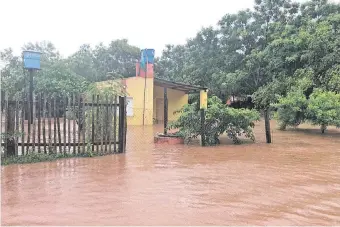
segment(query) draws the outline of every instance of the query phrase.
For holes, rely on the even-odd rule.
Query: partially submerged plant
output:
[[[208,107],[206,111],[206,115],[204,129],[206,141],[206,144],[211,145],[220,144],[219,136],[225,133],[237,144],[241,142],[239,137],[243,135],[248,138],[254,141],[255,137],[253,133],[254,122],[260,119],[259,113],[255,110],[241,109],[233,109],[222,103],[220,99],[214,96],[208,99]],[[193,103],[184,106],[179,112],[181,113],[179,118],[168,127],[171,129],[179,129],[178,134],[183,137],[186,141],[188,143],[202,134],[201,125],[201,119],[199,110],[197,108],[197,103]]]

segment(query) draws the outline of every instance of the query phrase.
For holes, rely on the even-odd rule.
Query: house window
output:
[[[126,98],[127,106],[126,108],[127,116],[133,116],[133,98],[131,97],[128,97]]]

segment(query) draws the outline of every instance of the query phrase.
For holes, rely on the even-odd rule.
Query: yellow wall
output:
[[[144,88],[145,78],[139,77],[131,77],[125,79],[126,83],[126,97],[133,97],[133,116],[127,116],[127,125],[143,125],[143,110],[144,92]],[[146,93],[145,116],[145,125],[153,125],[153,118],[157,119],[156,118],[156,114],[158,108],[160,111],[164,111],[164,105],[157,106],[157,98],[164,100],[164,87],[154,86],[153,78],[146,78]],[[171,89],[167,89],[168,99],[168,119],[170,122],[176,120],[180,114],[174,114],[174,112],[181,109],[184,105],[188,103],[188,95],[181,91]],[[101,83],[97,83],[99,88],[111,88],[109,85],[109,80]]]
[[[174,114],[174,112],[181,109],[184,105],[188,103],[188,94],[184,94],[186,93],[181,91],[171,89],[167,89],[168,105],[168,121],[172,121],[176,120],[179,116],[179,114]],[[154,118],[156,118],[156,112],[159,107],[162,111],[164,108],[164,106],[157,106],[156,102],[157,98],[162,99],[164,99],[164,87],[154,86],[154,94],[153,107],[154,105],[153,114]]]
[[[127,97],[133,97],[133,116],[127,116],[127,125],[143,125],[143,112],[144,92],[144,88],[145,78],[139,77],[132,77],[126,79],[126,87]],[[153,125],[153,86],[154,88],[153,82],[153,78],[146,78],[146,92],[145,115],[145,125]]]

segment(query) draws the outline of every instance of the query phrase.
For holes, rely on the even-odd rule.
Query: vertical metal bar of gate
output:
[[[125,152],[126,142],[126,103],[126,97],[119,97],[119,130],[118,134],[119,136],[118,140],[119,146],[119,153],[121,153]]]

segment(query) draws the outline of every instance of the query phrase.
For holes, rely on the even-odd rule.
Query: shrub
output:
[[[254,110],[240,109],[233,109],[222,103],[220,99],[215,96],[208,99],[208,107],[206,111],[205,125],[204,126],[207,145],[212,145],[219,144],[219,136],[225,132],[235,143],[240,143],[239,136],[244,135],[254,141],[255,137],[253,133],[254,121],[259,120],[260,117],[258,112]],[[173,122],[169,127],[179,129],[178,134],[182,136],[188,142],[201,135],[201,121],[200,112],[197,107],[197,102],[185,106],[179,111],[181,114],[177,121]]]
[[[322,91],[321,89],[317,89],[311,94],[308,105],[307,110],[307,116],[309,121],[314,125],[320,125],[322,133],[324,133],[328,125],[333,125],[339,127],[340,125],[340,94],[336,94],[335,92],[327,91]]]
[[[285,129],[287,125],[288,126],[293,126],[295,127],[305,121],[311,122],[314,125],[320,125],[322,133],[324,133],[327,127],[331,125],[338,127],[340,126],[340,94],[330,91],[325,91],[321,89],[316,89],[310,94],[308,98],[306,96],[306,91],[300,89],[292,90],[284,97],[280,97],[277,104],[272,105],[277,108],[276,118],[279,122],[281,129]]]
[[[278,103],[274,105],[273,106],[277,108],[277,112],[276,112],[275,116],[279,123],[280,127],[281,131],[282,130],[286,129],[287,126],[291,126],[295,127],[302,123],[305,119],[305,113],[308,103],[308,101],[305,96],[302,90],[296,90],[288,93],[286,97],[281,97],[278,99]]]

